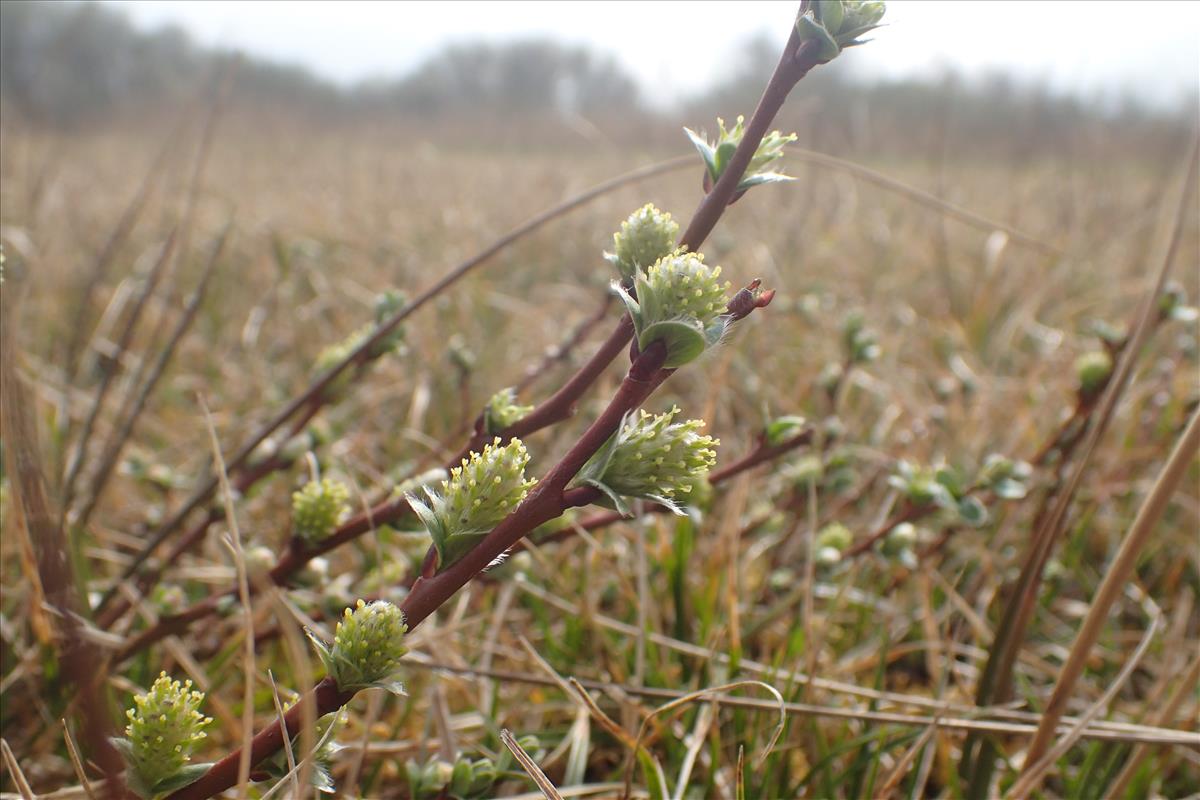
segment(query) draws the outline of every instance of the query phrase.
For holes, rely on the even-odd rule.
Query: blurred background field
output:
[[[788,413],[838,425],[813,495],[795,489],[806,449],[723,486],[712,512],[688,521],[659,515],[523,553],[454,600],[412,643],[418,660],[543,676],[519,642],[524,636],[562,676],[685,690],[756,676],[795,700],[831,708],[932,713],[896,700],[871,700],[740,667],[741,660],[945,703],[971,704],[995,623],[1058,465],[1036,469],[1026,499],[992,502],[980,528],[934,517],[918,522],[913,560],[878,551],[817,571],[813,642],[801,626],[805,536],[831,512],[861,540],[885,520],[899,499],[885,480],[900,460],[976,471],[991,452],[1030,461],[1077,404],[1076,359],[1101,347],[1094,323],[1127,329],[1156,269],[1198,114],[1194,90],[1177,103],[1073,94],[1005,74],[890,77],[852,69],[853,51],[801,82],[774,126],[800,137],[784,168],[797,181],[753,190],[730,209],[703,250],[737,287],[757,277],[779,294],[714,352],[674,376],[648,407],[704,418],[722,442],[719,465],[752,450],[765,421]],[[0,6],[0,176],[7,293],[16,293],[18,372],[30,385],[47,483],[56,495],[101,376],[110,371],[114,388],[95,425],[100,442],[122,423],[142,364],[156,359],[223,229],[230,233],[205,299],[140,417],[86,526],[70,529],[76,575],[93,599],[212,464],[201,396],[224,448],[232,448],[312,379],[318,354],[371,320],[376,294],[396,288],[412,295],[531,216],[620,173],[691,152],[680,128],[706,129],[751,111],[779,51],[769,38],[747,39],[713,86],[661,105],[608,53],[546,39],[450,43],[405,76],[348,88],[299,69],[208,50],[178,31],[146,33],[109,5],[3,2]],[[612,276],[602,256],[621,220],[648,201],[686,222],[702,197],[700,162],[609,193],[515,243],[406,322],[403,344],[311,423],[322,468],[369,498],[453,455],[479,408],[599,311]],[[1039,711],[1110,557],[1199,398],[1197,325],[1186,318],[1159,324],[1087,470],[1016,671],[1021,709]],[[539,736],[547,772],[558,785],[619,783],[625,750],[556,688],[413,667],[406,700],[373,696],[352,706],[334,773],[350,796],[407,797],[402,764],[456,747],[471,755],[498,751],[498,727]],[[1144,632],[1147,603],[1159,606],[1167,624],[1104,718],[1146,723],[1200,643],[1200,488],[1193,463],[1076,693],[1074,714],[1100,696]],[[3,527],[3,735],[38,793],[76,784],[58,726],[67,701],[55,688],[6,487]],[[866,719],[795,715],[766,765],[747,776],[749,797],[866,796],[884,783],[923,728]],[[114,708],[163,670],[191,674],[210,692],[213,756],[240,741],[242,620],[233,613],[113,668]],[[673,782],[692,757],[686,797],[727,796],[739,745],[752,755],[770,737],[775,712],[691,707],[656,730],[655,751]],[[426,550],[415,522],[363,538],[304,575],[291,601],[319,621],[367,591],[391,593]],[[216,526],[196,551],[171,564],[153,604],[163,614],[226,587],[235,575]],[[309,475],[303,461],[238,498],[237,517],[247,546],[286,548],[290,495]],[[1099,797],[1131,745],[1082,741],[1059,764],[1043,796]],[[897,781],[905,796],[960,796],[954,772],[962,732],[938,731]],[[1192,747],[1153,747],[1128,796],[1183,797],[1200,786],[1200,757]],[[531,438],[535,474],[554,463],[616,387],[619,367],[606,374],[571,421]],[[859,311],[878,338],[879,358],[851,371],[834,396],[820,388],[829,364],[842,361],[842,324]],[[169,234],[178,225],[180,256],[158,284],[126,349],[114,341]],[[1191,300],[1200,295],[1200,227],[1192,198],[1172,276]],[[261,645],[259,722],[273,714],[267,667],[282,687],[302,685],[281,643]],[[607,319],[523,393],[531,403],[548,395],[609,331]],[[630,730],[657,701],[610,690],[603,705]],[[1027,734],[1002,739],[1005,781],[1016,772]],[[1169,726],[1195,730],[1198,697],[1193,685]],[[130,224],[103,276],[93,268],[123,218]],[[496,785],[496,797],[533,789],[518,777]],[[87,461],[79,484],[85,501],[96,465]],[[710,651],[680,653],[655,635]],[[148,624],[143,616],[115,632],[128,636]],[[693,730],[706,745],[688,756]]]

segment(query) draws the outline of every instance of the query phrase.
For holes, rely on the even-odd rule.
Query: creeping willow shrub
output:
[[[617,432],[585,465],[577,477],[577,482],[600,490],[616,509],[627,515],[629,511],[624,499],[646,499],[663,505],[677,513],[682,513],[680,505],[687,504],[690,495],[701,486],[715,462],[718,440],[698,433],[705,423],[700,420],[672,422],[679,409],[674,406],[669,412],[653,416],[644,411],[628,416]]]
[[[192,682],[172,680],[163,671],[147,693],[135,695],[134,706],[125,713],[129,721],[125,730],[126,737],[112,740],[126,761],[128,786],[142,798],[154,798],[182,787],[196,780],[211,765],[205,764],[190,764],[191,755],[207,735],[203,729],[213,721],[198,710],[204,699],[204,693],[192,689]]]
[[[514,439],[504,446],[498,437],[480,453],[472,453],[451,471],[450,478],[442,481],[440,491],[425,488],[426,502],[411,494],[406,495],[407,500],[430,534],[437,554],[439,566],[445,567],[458,560],[521,503],[537,480],[525,478],[525,468],[529,461],[529,453],[520,439]]]
[[[309,633],[329,676],[333,678],[339,690],[344,692],[373,687],[383,688],[395,694],[403,694],[403,688],[398,679],[399,663],[407,650],[403,643],[407,628],[403,614],[398,607],[387,601],[366,602],[360,599],[354,609],[347,608],[337,626],[332,647],[327,646]]]
[[[771,296],[752,294],[756,283],[730,300],[720,267],[709,267],[702,254],[678,247],[679,226],[670,215],[648,203],[632,213],[613,236],[613,252],[604,255],[619,275],[613,287],[625,305],[635,329],[637,349],[663,348],[663,368],[674,369],[693,361],[721,339],[734,318],[744,316],[747,291],[755,307],[767,304]],[[423,499],[410,492],[432,478],[427,472],[398,488],[431,536],[438,570],[456,563],[524,501],[537,482],[525,474],[531,456],[518,438],[505,443],[499,436],[532,412],[509,387],[492,395],[483,414],[483,430],[496,437],[479,452],[473,452],[434,488],[422,485]],[[628,516],[630,500],[652,500],[681,515],[683,505],[705,506],[713,491],[707,476],[715,463],[718,440],[701,433],[702,420],[675,421],[678,407],[661,414],[630,413],[575,477],[576,485],[595,488],[603,500]],[[117,743],[129,764],[130,786],[143,798],[154,798],[192,782],[207,766],[188,763],[210,720],[197,710],[204,695],[163,675],[130,711],[126,738]],[[343,694],[377,686],[402,695],[399,677],[408,627],[403,612],[389,601],[358,602],[345,610],[329,645],[310,635],[330,679]],[[508,776],[509,753],[494,759],[410,762],[406,769],[412,798],[480,798],[490,796],[497,781]],[[822,60],[829,60],[879,23],[883,3],[826,0],[804,3],[796,25],[802,40],[817,40]],[[300,540],[311,543],[326,539],[349,512],[349,490],[337,481],[311,480],[292,497],[293,531]],[[730,128],[719,118],[715,142],[687,130],[704,163],[707,188],[725,176],[746,133],[743,116]],[[965,507],[969,492],[926,470],[908,470],[902,463],[899,480],[911,504]],[[321,352],[313,366],[320,374],[336,367],[375,336],[406,301],[399,293],[379,297],[375,321]],[[773,169],[795,136],[774,131],[760,141],[735,189],[735,198],[753,186],[792,179]],[[362,353],[357,365],[342,370],[326,389],[327,401],[346,389],[371,361],[402,347],[403,330],[397,327]],[[879,354],[875,338],[859,316],[850,318],[842,333],[849,365],[865,363]],[[339,716],[332,714],[319,720],[314,765],[314,789],[332,791],[327,769]],[[792,480],[840,487],[852,473],[832,456],[827,464],[818,458],[799,470]],[[819,532],[819,556],[836,562],[853,540],[848,528],[835,524]],[[804,419],[784,416],[764,429],[764,444],[781,445],[804,430]],[[997,492],[1017,492],[1018,469],[989,461],[985,484]],[[278,453],[293,461],[312,443],[307,435],[271,444],[262,455]],[[456,335],[448,343],[452,363],[463,375],[474,369],[474,356]],[[270,568],[273,558],[261,549],[251,553],[249,567],[256,574]],[[285,776],[287,765],[276,754],[262,768],[275,777]],[[311,559],[306,567],[312,581],[324,580],[322,559]],[[892,536],[898,546],[906,546],[905,532],[898,528]]]

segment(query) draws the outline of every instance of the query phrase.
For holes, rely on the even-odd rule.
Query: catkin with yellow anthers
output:
[[[619,495],[680,501],[684,500],[703,479],[715,464],[717,440],[699,433],[705,423],[701,420],[672,422],[679,409],[674,406],[669,412],[653,416],[643,411],[619,429],[617,442],[600,481]]]
[[[448,534],[489,529],[499,522],[526,497],[537,480],[525,478],[524,470],[530,459],[524,443],[514,438],[506,446],[498,436],[479,453],[474,453],[451,471],[451,478],[441,483],[440,504],[433,509],[445,526]]]
[[[359,600],[354,609],[347,608],[337,626],[328,664],[330,671],[340,690],[346,691],[390,683],[398,670],[401,659],[407,651],[403,643],[407,629],[401,609],[386,601],[367,602]]]
[[[676,251],[651,265],[647,272],[645,284],[658,304],[651,307],[656,313],[648,313],[642,324],[647,326],[659,321],[682,319],[694,320],[702,327],[706,327],[726,310],[729,283],[720,283],[721,266],[708,267],[701,254]],[[643,302],[641,307],[646,308],[647,304]]]
[[[330,535],[350,511],[348,500],[350,495],[349,490],[345,485],[338,481],[326,478],[320,481],[311,481],[292,495],[293,534],[307,542],[316,542]]]
[[[193,752],[207,735],[203,729],[213,721],[198,710],[204,699],[204,693],[192,689],[192,681],[171,680],[163,671],[148,692],[134,696],[134,707],[126,711],[128,723],[125,729],[126,739],[122,750],[126,756],[137,783],[147,793],[154,787],[175,776],[187,765]]]
[[[606,253],[606,258],[616,267],[624,282],[631,282],[638,271],[647,269],[658,260],[674,252],[679,234],[679,226],[668,213],[660,211],[652,204],[648,203],[630,215],[621,225],[620,231],[614,234],[614,253]]]

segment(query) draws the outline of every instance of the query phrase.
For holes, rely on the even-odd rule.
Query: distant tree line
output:
[[[188,98],[214,76],[221,54],[196,46],[182,30],[173,26],[149,33],[136,30],[123,13],[94,3],[48,2],[5,0],[0,5],[0,98],[7,108],[37,122],[67,127],[135,109]],[[349,90],[336,87],[301,68],[277,65],[251,58],[243,59],[237,68],[237,94],[240,99],[311,110],[323,109],[337,112],[398,110],[426,114],[463,111],[601,114],[608,111],[638,109],[637,83],[611,57],[541,39],[501,45],[458,43],[434,55],[410,75],[396,81],[374,81]]]

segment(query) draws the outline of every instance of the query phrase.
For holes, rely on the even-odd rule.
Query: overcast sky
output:
[[[649,99],[667,104],[701,89],[719,77],[739,41],[759,32],[783,42],[799,3],[793,2],[345,2],[248,2],[111,0],[110,4],[125,9],[140,27],[151,29],[167,23],[179,24],[201,43],[234,48],[277,61],[305,65],[315,73],[346,85],[367,78],[401,76],[445,43],[483,38],[498,41],[543,35],[612,52],[640,82]],[[1081,1],[892,0],[883,27],[870,45],[842,57],[861,69],[889,75],[931,74],[948,65],[970,74],[999,69],[1088,96],[1130,93],[1158,104],[1196,103],[1200,70],[1200,2]]]

